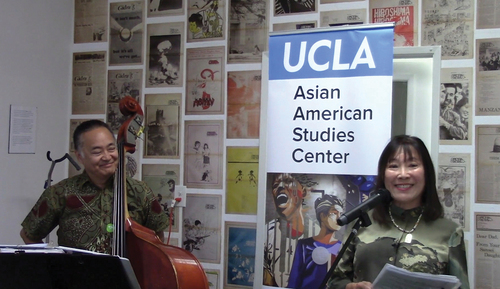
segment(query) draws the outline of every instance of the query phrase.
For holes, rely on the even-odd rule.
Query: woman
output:
[[[443,209],[437,194],[435,170],[428,151],[423,142],[417,137],[403,135],[394,137],[383,151],[379,159],[376,189],[387,189],[391,194],[392,202],[379,205],[368,213],[373,222],[371,226],[360,229],[343,256],[332,277],[327,284],[327,288],[358,289],[372,288],[372,283],[386,263],[415,272],[454,275],[460,280],[462,289],[469,289],[465,248],[462,228],[452,221],[443,218]]]

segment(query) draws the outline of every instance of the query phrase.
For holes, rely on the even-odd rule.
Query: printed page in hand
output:
[[[394,266],[390,264],[386,264],[373,283],[373,289],[404,289],[408,288],[408,284],[412,284],[411,289],[456,289],[460,287],[461,283],[456,276],[446,275],[435,275],[427,273],[411,272],[407,270]]]

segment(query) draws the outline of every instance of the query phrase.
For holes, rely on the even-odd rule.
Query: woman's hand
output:
[[[346,288],[344,289],[373,289],[372,284],[371,282],[363,281],[364,282],[351,283],[347,284]]]

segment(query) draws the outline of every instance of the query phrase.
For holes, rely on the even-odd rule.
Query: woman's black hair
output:
[[[418,137],[406,135],[399,135],[392,138],[383,151],[379,159],[378,168],[378,173],[375,190],[382,189],[386,189],[385,184],[385,173],[387,164],[400,152],[403,152],[406,158],[410,158],[414,157],[412,152],[416,152],[421,158],[424,169],[424,178],[425,184],[422,196],[422,205],[424,209],[423,218],[428,221],[435,220],[443,216],[443,208],[438,196],[436,184],[436,175],[433,163],[430,154],[422,140]],[[373,217],[376,222],[383,223],[387,222],[389,219],[388,213],[389,203],[383,203],[374,209]]]

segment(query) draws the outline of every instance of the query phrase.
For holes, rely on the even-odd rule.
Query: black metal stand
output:
[[[50,157],[50,150],[49,152],[48,150],[46,155],[48,160],[51,161],[51,167],[50,167],[47,180],[46,180],[44,185],[44,189],[46,189],[51,186],[52,178],[51,180],[52,173],[56,163],[58,163],[63,161],[66,159],[68,159],[72,165],[77,169],[75,170],[80,170],[80,167],[77,162],[75,162],[71,156],[67,153],[62,157],[58,159],[54,160]]]
[[[351,231],[350,235],[349,235],[335,259],[335,260],[318,289],[324,289],[328,281],[333,274],[334,271],[348,247],[349,245],[357,234],[360,227],[369,227],[372,223],[367,213],[368,212],[363,212],[360,217],[356,221],[356,222]]]

